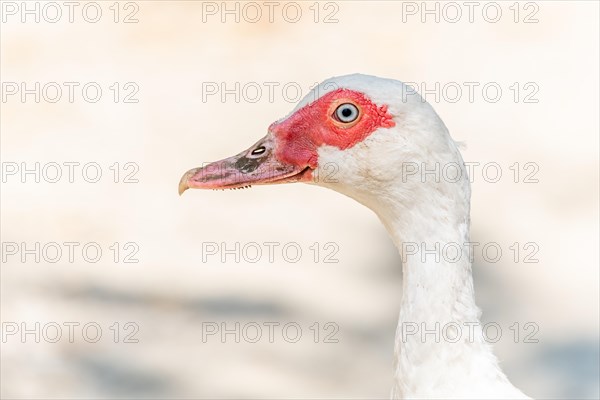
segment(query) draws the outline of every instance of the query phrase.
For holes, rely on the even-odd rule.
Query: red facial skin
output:
[[[362,93],[346,89],[340,89],[327,93],[316,101],[302,108],[282,122],[272,124],[269,129],[275,137],[278,144],[275,155],[283,163],[306,166],[315,169],[318,164],[318,158],[317,149],[323,144],[333,146],[343,150],[347,149],[362,141],[377,129],[383,127],[388,128],[396,125],[391,116],[387,111],[387,105],[378,106],[372,102]],[[355,121],[348,123],[341,122],[335,116],[336,108],[345,103],[352,103],[359,109],[359,116]]]
[[[343,150],[350,148],[363,140],[379,128],[388,128],[396,125],[387,109],[387,105],[378,106],[362,93],[346,89],[338,89],[323,96],[316,101],[305,106],[283,121],[270,125],[269,134],[249,149],[235,156],[212,163],[204,167],[188,170],[181,179],[179,185],[180,194],[189,188],[212,189],[238,188],[256,184],[274,184],[292,182],[309,182],[312,178],[312,172],[318,165],[318,148],[323,145],[333,146]],[[346,123],[339,120],[335,112],[338,107],[346,103],[352,103],[358,110],[358,116],[356,120]]]

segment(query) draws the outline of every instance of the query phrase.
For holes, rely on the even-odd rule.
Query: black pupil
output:
[[[352,111],[349,107],[345,107],[347,108],[342,109],[342,116],[346,117],[350,117],[352,115]]]

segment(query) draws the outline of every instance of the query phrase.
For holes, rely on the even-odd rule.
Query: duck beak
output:
[[[253,185],[262,185],[295,182],[307,180],[307,174],[310,174],[310,168],[296,165],[282,161],[277,155],[277,139],[270,133],[248,149],[234,156],[219,161],[213,162],[201,167],[191,169],[184,174],[179,183],[179,195],[190,188],[201,189],[234,189],[247,187]]]

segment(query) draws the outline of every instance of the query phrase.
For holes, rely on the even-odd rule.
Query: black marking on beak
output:
[[[252,158],[242,157],[237,160],[234,167],[244,174],[253,172],[259,167],[262,161],[262,158]]]
[[[248,154],[239,158],[234,165],[236,169],[245,174],[250,173],[254,171],[268,158],[271,153],[271,149],[263,145],[260,145],[253,150]]]

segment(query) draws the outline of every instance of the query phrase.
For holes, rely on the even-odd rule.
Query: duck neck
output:
[[[430,210],[423,213],[412,209],[409,214],[413,218],[400,217],[386,218],[385,224],[401,256],[403,273],[402,296],[400,314],[400,328],[405,324],[405,331],[411,329],[412,323],[425,324],[424,328],[433,329],[429,324],[464,323],[478,322],[480,312],[475,303],[471,265],[471,252],[469,228],[468,203],[457,209],[464,211],[462,215],[438,217],[441,213]]]
[[[461,221],[440,226],[436,229],[425,233],[394,229],[391,233],[395,244],[401,256],[403,273],[402,296],[400,313],[401,321],[405,323],[414,322],[421,323],[478,322],[479,310],[475,304],[473,282],[471,268],[471,254],[468,215]],[[418,226],[414,222],[411,226]]]
[[[471,265],[471,251],[469,229],[469,188],[467,182],[452,194],[449,190],[435,191],[446,195],[416,204],[404,206],[401,200],[390,195],[388,204],[379,204],[376,211],[400,252],[403,266],[403,286],[398,327],[395,342],[395,384],[392,394],[394,398],[402,397],[436,396],[436,389],[442,393],[460,384],[457,377],[445,372],[450,368],[470,370],[474,368],[482,368],[496,375],[501,373],[489,348],[483,339],[479,322],[480,311],[475,303]]]

